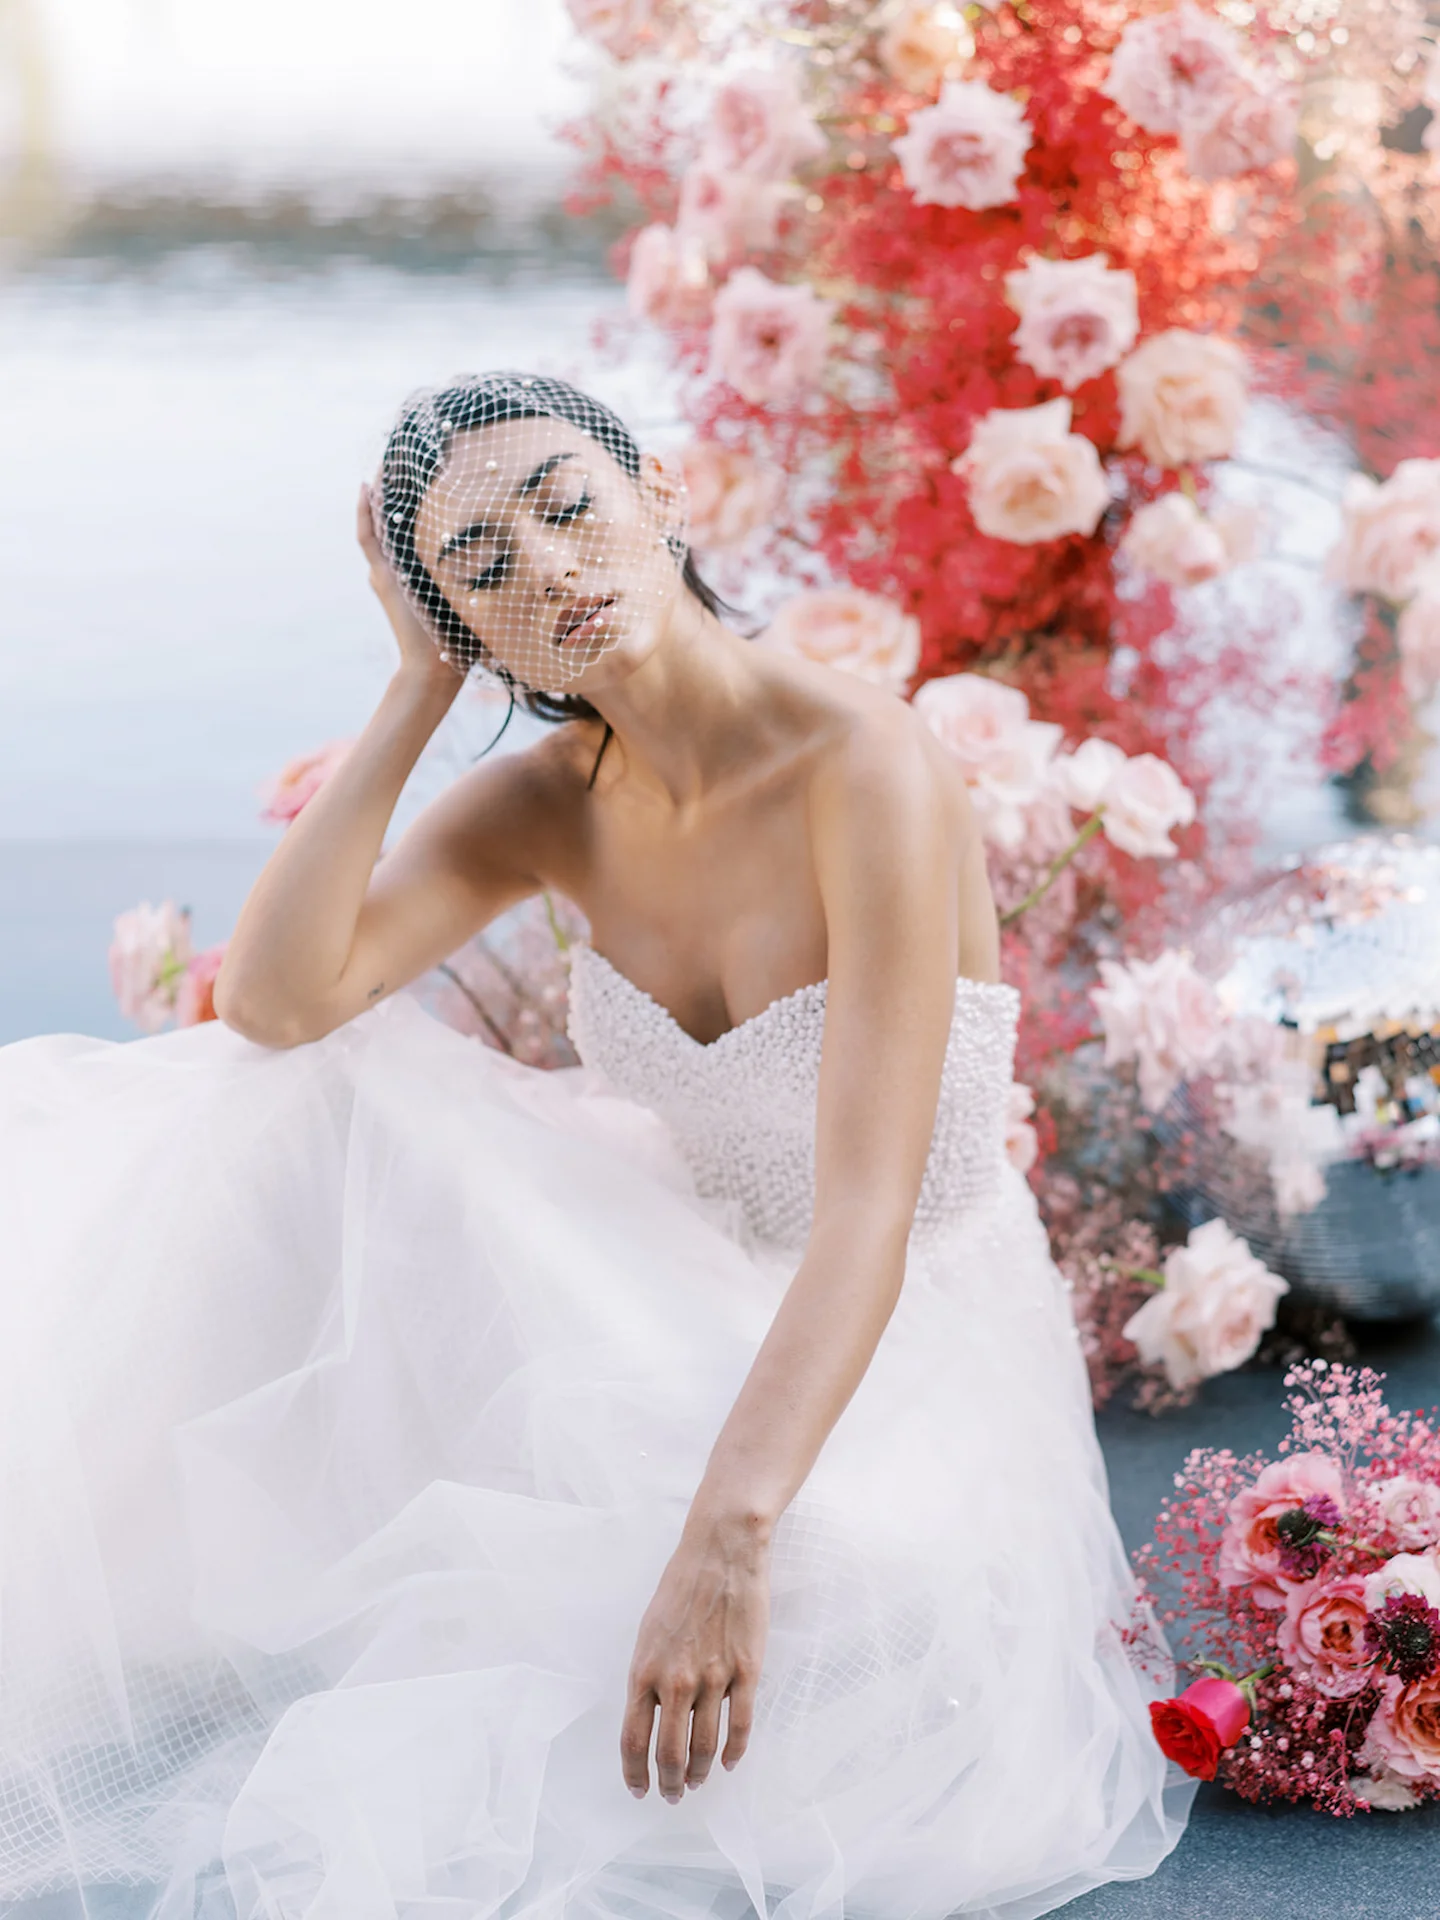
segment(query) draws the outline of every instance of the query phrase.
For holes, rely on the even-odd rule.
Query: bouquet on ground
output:
[[[1206,1448],[1191,1454],[1137,1564],[1150,1613],[1170,1631],[1177,1658],[1199,1677],[1176,1698],[1151,1706],[1155,1736],[1167,1755],[1195,1776],[1217,1780],[1250,1800],[1308,1801],[1338,1815],[1368,1809],[1403,1810],[1440,1797],[1440,1431],[1436,1413],[1394,1413],[1385,1403],[1380,1375],[1314,1360],[1287,1373],[1293,1427],[1274,1460]],[[1143,1655],[1147,1628],[1136,1634]]]

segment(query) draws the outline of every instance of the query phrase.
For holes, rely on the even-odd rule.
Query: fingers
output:
[[[358,543],[372,568],[384,566],[384,558],[376,532],[372,507],[372,491],[369,483],[361,483],[357,505],[356,531]]]
[[[621,1751],[622,1771],[626,1784],[637,1797],[644,1797],[649,1785],[649,1755],[655,1710],[658,1703],[655,1694],[647,1687],[632,1687],[631,1695],[621,1732]]]
[[[718,1748],[721,1712],[726,1689],[722,1682],[704,1685],[694,1703],[690,1731],[688,1763],[685,1776],[686,1787],[698,1788],[708,1776]]]
[[[691,1714],[695,1698],[695,1687],[691,1680],[672,1681],[661,1698],[661,1718],[655,1753],[657,1780],[662,1797],[673,1804],[683,1797]]]
[[[732,1770],[743,1755],[748,1745],[753,1724],[757,1682],[756,1676],[747,1670],[738,1672],[730,1686],[726,1743],[721,1759],[726,1770]]]

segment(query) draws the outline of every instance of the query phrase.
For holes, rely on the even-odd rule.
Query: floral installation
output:
[[[1148,1621],[1158,1622],[1196,1682],[1150,1710],[1157,1742],[1187,1771],[1257,1801],[1304,1801],[1335,1814],[1409,1809],[1440,1796],[1440,1428],[1436,1413],[1396,1413],[1387,1406],[1380,1375],[1315,1359],[1286,1372],[1291,1426],[1274,1459],[1205,1448],[1189,1455],[1159,1516],[1153,1538],[1135,1557],[1149,1619],[1136,1622],[1132,1639],[1141,1658],[1156,1651]]]

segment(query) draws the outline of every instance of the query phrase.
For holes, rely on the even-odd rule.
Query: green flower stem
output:
[[[1099,1264],[1121,1277],[1136,1279],[1158,1289],[1163,1289],[1166,1284],[1166,1277],[1162,1270],[1140,1266],[1124,1266],[1103,1256]]]
[[[551,894],[548,889],[541,892],[550,929],[558,950],[563,954],[569,950],[571,942],[559,921]]]
[[[1101,806],[1082,825],[1071,844],[1051,862],[1043,877],[1021,901],[1001,916],[1000,923],[1004,927],[1012,924],[1042,898],[1063,871],[1101,828],[1104,810]]]
[[[504,1033],[490,1015],[482,1003],[453,967],[442,963],[436,970],[457,988],[475,1012],[489,1035],[500,1050],[513,1057],[513,1049]]]

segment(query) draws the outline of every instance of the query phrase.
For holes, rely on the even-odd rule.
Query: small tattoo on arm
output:
[[[372,988],[367,995],[367,999],[372,1001],[385,991],[385,984],[383,981]]]

